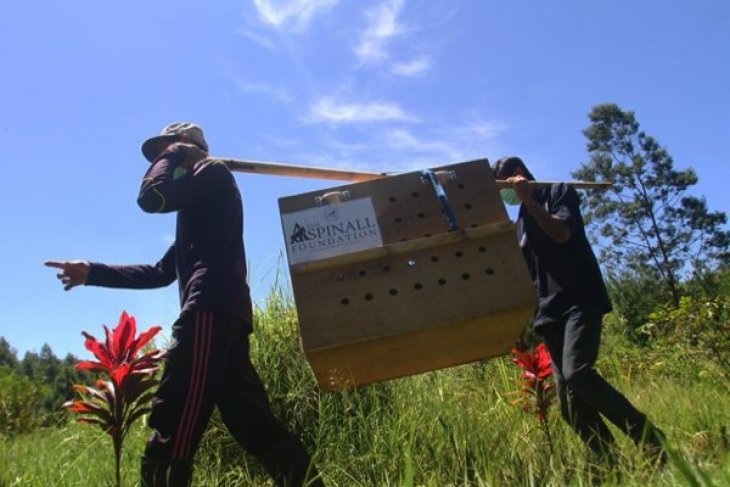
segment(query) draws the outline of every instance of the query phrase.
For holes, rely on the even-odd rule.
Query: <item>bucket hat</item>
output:
[[[205,139],[202,128],[193,123],[185,122],[176,122],[170,124],[163,128],[161,134],[148,139],[143,143],[141,149],[144,156],[148,161],[152,162],[159,155],[157,148],[160,142],[168,140],[172,141],[185,134],[193,144],[194,143],[202,148],[207,152],[208,150],[208,145]]]

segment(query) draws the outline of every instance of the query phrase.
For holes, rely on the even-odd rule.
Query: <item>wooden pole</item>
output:
[[[529,187],[540,188],[548,187],[554,184],[561,184],[561,183],[569,185],[577,189],[608,189],[612,187],[612,183],[608,182],[577,181],[576,181],[528,181]],[[512,183],[505,180],[496,180],[497,187],[500,189],[512,187]]]
[[[227,158],[213,158],[226,164],[231,171],[257,174],[309,178],[357,182],[364,182],[395,175],[398,173],[384,173],[364,172],[305,166],[273,162],[249,161]],[[607,189],[611,187],[611,182],[569,181],[565,183],[577,189]],[[529,181],[529,186],[537,188],[546,187],[560,182],[542,181]],[[512,184],[504,180],[495,180],[499,189],[512,187]]]
[[[386,177],[394,174],[383,173],[359,172],[355,171],[313,167],[271,162],[247,161],[234,159],[214,158],[223,162],[233,171],[258,174],[284,176],[310,178],[335,180],[357,182],[363,182]]]

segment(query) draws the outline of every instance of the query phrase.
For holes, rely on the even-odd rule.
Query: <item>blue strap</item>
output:
[[[458,225],[455,216],[450,204],[449,204],[447,196],[438,178],[433,171],[426,169],[421,171],[422,179],[431,184],[434,189],[438,199],[445,214],[449,225],[449,231],[458,230]]]

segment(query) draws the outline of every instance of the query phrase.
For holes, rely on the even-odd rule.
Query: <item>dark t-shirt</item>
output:
[[[565,221],[571,231],[571,237],[568,242],[561,245],[545,234],[524,207],[520,207],[517,225],[519,243],[535,286],[539,301],[533,325],[537,327],[556,321],[568,309],[575,306],[595,308],[604,313],[611,311],[611,306],[599,266],[586,236],[583,219],[580,210],[580,199],[575,189],[565,184],[555,184],[548,188],[536,190],[533,195],[534,199],[550,213]]]
[[[201,310],[231,314],[240,318],[250,325],[252,321],[252,306],[246,278],[247,273],[243,240],[243,213],[240,193],[233,176],[225,164],[208,160],[201,161],[191,170],[181,169],[182,156],[173,149],[163,154],[151,165],[142,183],[138,200],[139,206],[146,212],[177,212],[176,239],[161,260],[156,265],[126,265],[118,266],[92,263],[87,284],[108,287],[131,288],[150,288],[166,286],[178,279],[182,312]]]

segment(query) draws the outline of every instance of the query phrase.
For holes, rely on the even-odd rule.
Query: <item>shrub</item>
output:
[[[656,277],[648,273],[644,275],[624,273],[619,275],[609,275],[606,280],[608,290],[615,312],[621,319],[625,326],[624,331],[629,339],[638,343],[644,343],[647,336],[637,332],[647,321],[651,313],[658,308],[665,306],[670,302],[668,295],[656,283]]]
[[[9,367],[0,366],[0,434],[11,436],[17,434],[29,432],[42,425],[45,418],[44,414],[38,414],[50,393],[49,388],[33,381],[25,376],[14,373]]]
[[[675,350],[679,356],[701,363],[708,364],[713,371],[719,372],[727,381],[730,377],[730,295],[708,298],[696,298],[688,296],[682,297],[678,308],[665,307],[649,315],[649,321],[639,330],[650,338],[656,346],[666,346]]]

